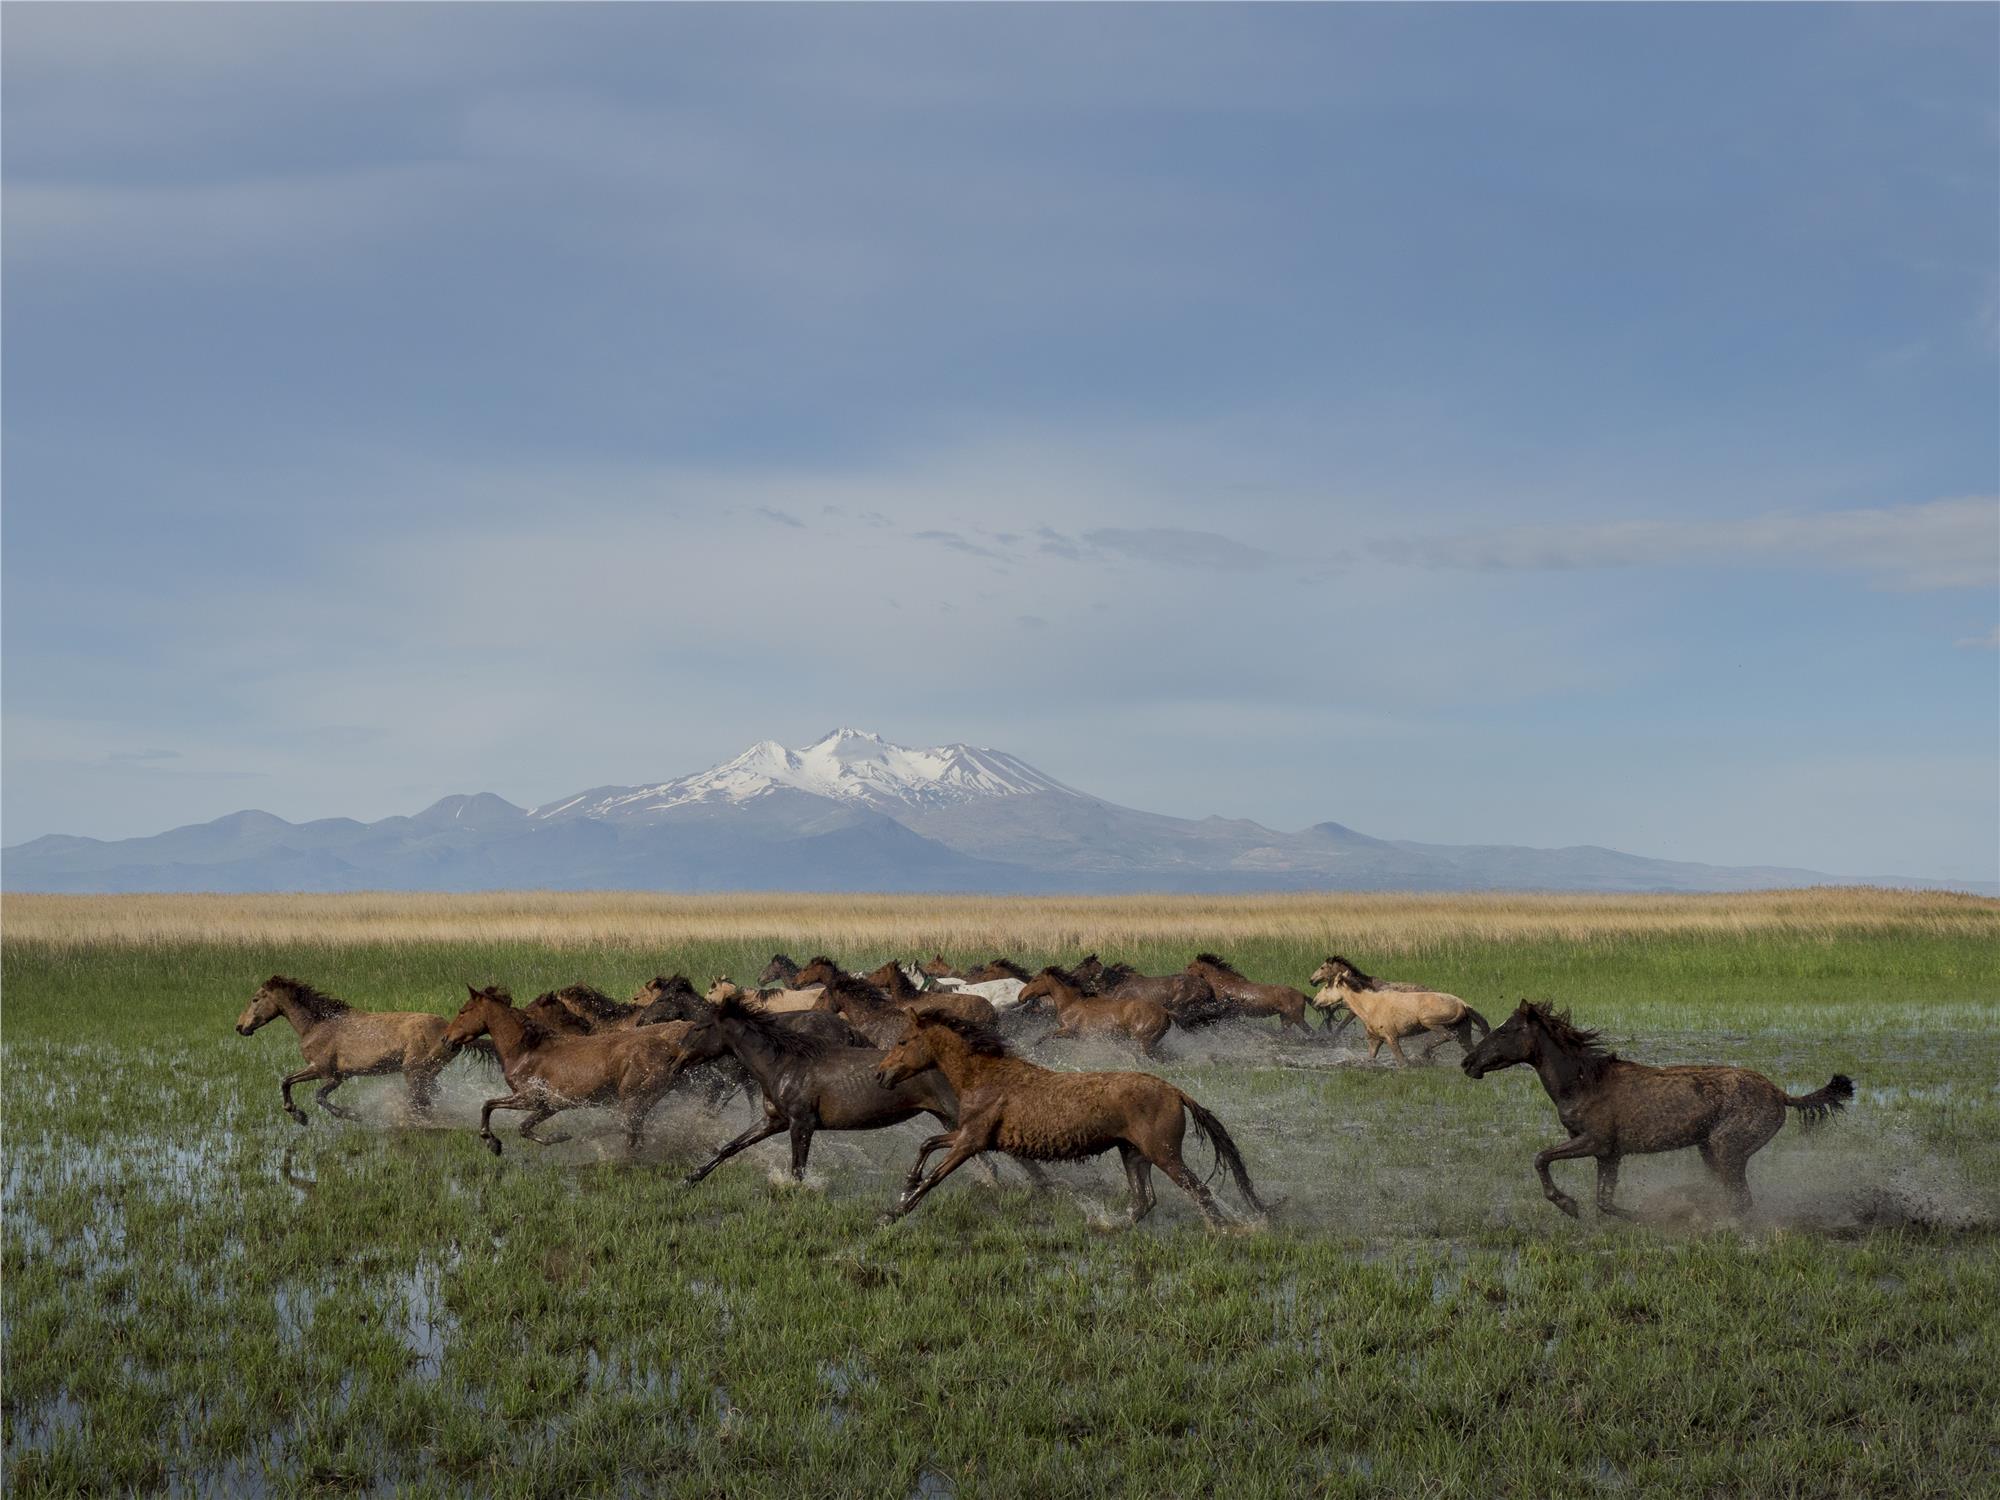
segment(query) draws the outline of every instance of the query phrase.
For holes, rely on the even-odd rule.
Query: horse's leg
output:
[[[1136,1225],[1150,1212],[1155,1203],[1150,1181],[1152,1167],[1144,1153],[1127,1143],[1120,1142],[1118,1147],[1128,1180],[1131,1202],[1129,1223]]]
[[[281,1082],[281,1093],[284,1110],[301,1126],[307,1124],[307,1117],[303,1109],[296,1105],[292,1097],[292,1089],[295,1084],[310,1081],[322,1076],[315,1064],[286,1076]]]
[[[1751,1195],[1747,1185],[1747,1158],[1735,1152],[1716,1148],[1709,1140],[1698,1143],[1698,1149],[1705,1164],[1729,1195],[1732,1213],[1740,1218],[1748,1215],[1752,1205]]]
[[[539,1145],[551,1145],[570,1140],[569,1134],[545,1137],[532,1134],[533,1129],[557,1113],[564,1106],[552,1105],[545,1096],[537,1101],[529,1118],[520,1128],[518,1133],[522,1139],[531,1141]]]
[[[1545,1197],[1562,1211],[1574,1219],[1580,1217],[1577,1205],[1572,1198],[1557,1187],[1549,1170],[1552,1161],[1599,1155],[1599,1147],[1594,1138],[1586,1135],[1579,1135],[1561,1144],[1538,1153],[1534,1159],[1535,1168],[1543,1186]]]
[[[354,1112],[340,1105],[334,1104],[330,1099],[330,1094],[345,1081],[347,1075],[336,1072],[315,1094],[315,1102],[324,1110],[340,1119],[352,1119],[357,1117]]]
[[[1369,1037],[1369,1048],[1366,1061],[1372,1063],[1376,1060],[1383,1042],[1382,1038],[1371,1033]]]
[[[793,1117],[790,1123],[791,1173],[793,1180],[803,1182],[812,1139],[817,1127],[815,1121],[802,1115]]]
[[[950,1143],[956,1131],[945,1131],[926,1138],[920,1145],[918,1153],[907,1174],[903,1190],[905,1195],[912,1191],[920,1180],[930,1156],[937,1150]]]
[[[1159,1151],[1146,1153],[1178,1186],[1192,1198],[1210,1227],[1225,1227],[1229,1222],[1207,1186],[1186,1164],[1177,1146],[1168,1146]]]
[[[1392,1033],[1387,1037],[1387,1042],[1398,1063],[1406,1067],[1410,1065],[1409,1060],[1401,1048],[1399,1037]]]
[[[1446,1043],[1454,1039],[1455,1033],[1450,1027],[1434,1026],[1426,1028],[1433,1039],[1420,1055],[1420,1060],[1428,1062],[1436,1051]]]
[[[1626,1219],[1636,1219],[1637,1215],[1629,1210],[1617,1207],[1613,1201],[1619,1176],[1620,1161],[1617,1156],[1598,1156],[1597,1168],[1596,1207],[1601,1214]]]
[[[710,1160],[687,1177],[684,1182],[690,1186],[697,1184],[725,1160],[743,1150],[783,1131],[788,1127],[784,1117],[767,1114],[765,1120],[745,1131],[720,1148]]]
[[[628,1106],[627,1117],[627,1151],[636,1151],[640,1144],[645,1119],[665,1095],[666,1089],[661,1089],[638,1097],[634,1103]]]
[[[490,1121],[490,1115],[498,1109],[515,1110],[532,1110],[538,1106],[538,1101],[525,1091],[486,1100],[481,1111],[479,1137],[495,1155],[502,1153],[501,1143],[493,1133]]]
[[[893,1208],[883,1216],[885,1222],[906,1215],[936,1186],[966,1161],[978,1155],[983,1146],[964,1139],[962,1130],[960,1138],[938,1168],[916,1187],[904,1193]]]
[[[438,1074],[438,1069],[426,1067],[406,1072],[406,1079],[409,1089],[412,1113],[419,1117],[428,1118],[432,1111],[435,1085]]]

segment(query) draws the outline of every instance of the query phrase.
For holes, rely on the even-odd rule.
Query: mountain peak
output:
[[[585,794],[537,811],[536,818],[654,815],[690,803],[741,803],[788,790],[892,813],[1051,791],[1077,796],[1071,789],[1007,753],[958,743],[926,748],[901,747],[873,732],[842,725],[797,751],[767,739],[702,773],[659,784]]]

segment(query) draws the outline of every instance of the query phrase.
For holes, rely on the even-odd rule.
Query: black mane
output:
[[[1348,972],[1352,987],[1359,990],[1368,991],[1380,989],[1381,985],[1379,980],[1359,969],[1359,967],[1343,957],[1335,955],[1327,959],[1327,963],[1343,966]]]
[[[560,1002],[582,1010],[599,1020],[615,1021],[631,1013],[637,1006],[618,1001],[589,985],[576,983],[553,993],[555,998]]]
[[[983,967],[998,970],[1007,977],[1025,981],[1031,977],[1026,970],[1012,960],[1002,957],[996,957],[989,960]]]
[[[264,987],[288,995],[313,1021],[324,1021],[349,1012],[352,1008],[347,1002],[318,990],[310,984],[281,975],[272,975]]]
[[[1555,1048],[1579,1062],[1583,1077],[1592,1078],[1619,1057],[1602,1042],[1600,1030],[1580,1027],[1574,1024],[1568,1011],[1557,1011],[1551,1002],[1534,1002],[1523,999],[1519,1009],[1535,1020],[1546,1037]]]
[[[1212,953],[1202,952],[1196,956],[1195,963],[1210,966],[1234,978],[1245,978],[1229,962]]]
[[[810,1058],[820,1057],[836,1044],[822,1037],[781,1024],[779,1019],[760,1007],[747,1003],[741,997],[731,997],[715,1004],[714,1011],[717,1022],[734,1020],[780,1055]]]

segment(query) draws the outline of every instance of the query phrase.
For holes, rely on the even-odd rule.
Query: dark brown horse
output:
[[[798,988],[799,965],[784,953],[776,953],[759,976],[758,983],[760,987],[781,986],[787,988]]]
[[[292,1087],[299,1082],[324,1080],[314,1099],[327,1112],[339,1118],[353,1118],[353,1113],[329,1098],[348,1077],[402,1073],[409,1086],[412,1106],[420,1115],[429,1113],[436,1078],[452,1054],[443,1047],[445,1019],[427,1012],[364,1012],[306,983],[275,974],[262,985],[235,1023],[238,1034],[248,1036],[281,1014],[293,1026],[306,1067],[283,1078],[280,1092],[285,1111],[301,1126],[308,1122],[305,1112],[292,1101]]]
[[[914,1078],[892,1087],[881,1084],[875,1071],[885,1053],[876,1048],[839,1045],[788,1026],[733,997],[715,1006],[708,1017],[692,1024],[681,1045],[686,1064],[729,1054],[742,1061],[764,1094],[765,1119],[727,1143],[685,1180],[695,1185],[730,1156],[783,1131],[790,1131],[792,1175],[802,1179],[814,1134],[822,1130],[870,1130],[897,1124],[924,1112],[948,1127],[957,1123],[956,1099],[947,1083],[940,1077]]]
[[[659,1024],[666,1021],[698,1019],[707,1014],[707,1003],[685,975],[677,974],[669,976],[657,976],[647,981],[634,996],[631,1004],[638,1008],[635,1024],[641,1026]]]
[[[1031,977],[1028,971],[1020,965],[1003,957],[995,957],[964,975],[965,982],[971,984],[983,983],[1010,978],[1025,982]]]
[[[1057,1072],[1012,1056],[993,1029],[914,1015],[906,1018],[904,1039],[881,1061],[879,1072],[884,1086],[899,1086],[936,1072],[948,1080],[960,1103],[957,1127],[926,1139],[912,1168],[910,1180],[889,1218],[905,1215],[958,1166],[983,1151],[999,1150],[1026,1162],[1090,1158],[1114,1148],[1120,1152],[1132,1194],[1132,1222],[1136,1223],[1155,1205],[1149,1174],[1156,1165],[1190,1196],[1212,1227],[1227,1222],[1207,1186],[1185,1163],[1181,1150],[1187,1121],[1212,1142],[1219,1166],[1226,1164],[1244,1198],[1260,1217],[1265,1215],[1234,1142],[1216,1117],[1167,1081],[1138,1072]],[[949,1152],[935,1171],[918,1181],[930,1156],[941,1148]]]
[[[484,1101],[479,1136],[496,1155],[503,1149],[491,1129],[490,1116],[497,1109],[526,1111],[530,1116],[518,1131],[523,1139],[553,1145],[568,1137],[538,1137],[534,1128],[560,1111],[586,1104],[618,1104],[623,1108],[628,1147],[637,1148],[645,1117],[667,1091],[681,1068],[681,1043],[689,1023],[680,1022],[580,1036],[558,1034],[515,1008],[507,991],[494,985],[483,990],[468,986],[468,999],[443,1033],[446,1046],[454,1051],[483,1035],[491,1035],[511,1094]]]
[[[1222,959],[1211,953],[1200,953],[1187,967],[1187,973],[1206,979],[1217,994],[1233,1003],[1241,1015],[1254,1017],[1277,1016],[1281,1020],[1280,1030],[1294,1027],[1309,1034],[1311,1030],[1304,1019],[1309,999],[1304,993],[1289,986],[1250,981]]]
[[[1788,1108],[1798,1110],[1808,1126],[1843,1108],[1854,1096],[1852,1080],[1837,1073],[1823,1089],[1801,1096],[1789,1095],[1761,1073],[1731,1066],[1650,1066],[1623,1060],[1603,1047],[1596,1031],[1579,1028],[1549,1005],[1526,1002],[1476,1046],[1461,1065],[1471,1078],[1518,1064],[1533,1066],[1571,1139],[1536,1154],[1535,1167],[1546,1197],[1567,1215],[1578,1217],[1577,1203],[1555,1185],[1548,1166],[1555,1160],[1592,1157],[1597,1161],[1596,1205],[1602,1214],[1634,1217],[1613,1203],[1621,1156],[1696,1147],[1709,1171],[1723,1184],[1738,1215],[1752,1206],[1745,1173],[1748,1159],[1780,1131]]]
[[[1104,966],[1093,953],[1075,967],[1074,973],[1088,991],[1099,994],[1150,1000],[1164,1007],[1177,1026],[1192,1031],[1239,1015],[1238,1006],[1218,994],[1206,978],[1184,972],[1163,976],[1143,975],[1126,963]]]
[[[1091,1035],[1118,1035],[1131,1040],[1146,1058],[1157,1057],[1157,1045],[1173,1023],[1167,1010],[1155,1001],[1115,994],[1106,996],[1088,994],[1074,975],[1056,966],[1048,966],[1026,984],[1020,994],[1018,1005],[1033,1012],[1045,1002],[1054,1011],[1058,1025],[1042,1039],[1073,1038]]]

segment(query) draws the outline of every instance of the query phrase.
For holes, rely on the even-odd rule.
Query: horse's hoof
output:
[[[890,1209],[879,1215],[876,1221],[877,1227],[886,1227],[896,1224],[903,1215],[903,1209]]]
[[[498,1156],[502,1154],[503,1148],[502,1143],[495,1137],[488,1135],[481,1138],[487,1147],[494,1155]]]
[[[308,1117],[302,1108],[291,1106],[286,1111],[295,1123],[303,1127],[308,1124]]]
[[[690,1173],[682,1179],[682,1186],[691,1188],[699,1185],[703,1179],[701,1173]]]
[[[1580,1219],[1580,1212],[1574,1200],[1565,1195],[1551,1200],[1558,1209],[1573,1219]]]

